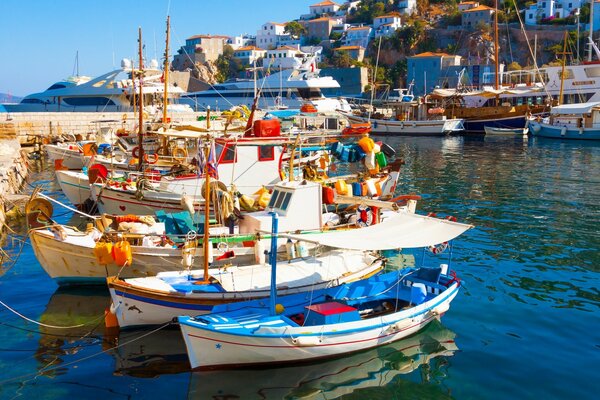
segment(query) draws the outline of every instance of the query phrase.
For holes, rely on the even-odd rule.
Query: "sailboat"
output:
[[[415,333],[447,311],[461,285],[460,280],[443,265],[435,268],[408,268],[371,277],[367,279],[332,288],[312,290],[304,293],[278,297],[275,286],[278,264],[274,256],[276,241],[272,239],[270,257],[272,269],[270,304],[258,300],[215,306],[212,313],[193,317],[185,316],[178,317],[192,368],[215,368],[252,365],[271,365],[333,357],[379,346],[396,341]],[[471,225],[412,214],[399,214],[381,223],[361,230],[319,235],[314,241],[320,245],[355,250],[375,250],[424,247],[446,243],[472,227]],[[272,237],[277,236],[278,215],[273,212]],[[284,236],[296,240],[295,235]]]

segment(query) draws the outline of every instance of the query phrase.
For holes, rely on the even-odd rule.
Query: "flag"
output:
[[[199,161],[198,165],[202,174],[208,173],[213,179],[218,179],[218,171],[216,157],[215,145],[213,140],[211,144],[208,157],[208,162],[207,162],[204,149],[199,150]]]

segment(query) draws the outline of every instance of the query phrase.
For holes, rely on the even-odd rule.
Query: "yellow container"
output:
[[[365,153],[367,153],[372,152],[375,145],[375,143],[370,137],[366,136],[358,140],[358,144]]]
[[[112,250],[113,259],[118,266],[132,265],[132,254],[131,247],[128,241],[122,239],[122,241],[115,243]]]
[[[335,182],[335,187],[337,194],[342,195],[347,195],[348,193],[348,188],[346,183],[345,180],[341,179]]]
[[[269,190],[265,190],[259,195],[256,201],[256,202],[262,209],[266,208],[269,203],[271,196],[271,194],[267,191]]]
[[[112,253],[112,247],[113,247],[111,242],[97,242],[94,249],[94,253],[99,264],[104,265],[110,264],[113,262]]]

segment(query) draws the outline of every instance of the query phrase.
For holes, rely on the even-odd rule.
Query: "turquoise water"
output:
[[[392,399],[409,398],[446,399],[595,399],[600,353],[599,233],[600,211],[600,144],[527,139],[441,138],[396,138],[389,140],[406,161],[397,192],[415,192],[424,196],[418,208],[419,213],[437,212],[439,216],[452,215],[477,227],[456,240],[452,260],[465,285],[440,323],[430,326],[418,335],[388,346],[324,363],[278,369],[190,373],[183,344],[178,329],[130,331],[115,336],[104,332],[102,315],[109,298],[104,288],[60,290],[42,271],[27,243],[14,266],[5,256],[0,283],[0,300],[29,318],[51,325],[76,326],[68,329],[40,327],[19,317],[0,305],[0,399],[41,397],[45,399],[80,398],[102,399],[111,398],[307,399]],[[11,235],[2,246],[13,259],[20,251],[19,236]],[[51,174],[39,165],[36,179],[50,179]],[[48,191],[58,191],[54,183],[49,180],[42,182]],[[71,215],[65,214],[57,219],[67,221]]]

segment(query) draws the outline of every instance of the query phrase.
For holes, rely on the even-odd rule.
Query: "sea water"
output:
[[[436,212],[440,218],[450,215],[476,226],[453,242],[451,266],[462,280],[463,287],[440,323],[431,324],[419,334],[388,346],[325,362],[281,368],[202,372],[190,372],[179,329],[141,329],[109,334],[103,329],[103,314],[110,301],[106,288],[60,288],[42,271],[28,242],[20,242],[26,230],[18,223],[3,244],[4,254],[0,282],[0,300],[14,312],[0,304],[0,399],[28,398],[61,399],[151,398],[268,399],[398,399],[403,398],[436,399],[588,399],[597,398],[597,365],[600,358],[599,227],[600,217],[600,143],[535,139],[446,137],[442,138],[395,138],[387,139],[405,161],[397,192],[422,194],[418,213]],[[32,185],[41,185],[56,198],[63,198],[46,165],[33,164]],[[418,251],[392,258],[392,262],[437,264],[448,261],[448,250],[439,255]],[[56,220],[66,223],[72,216],[55,208]]]

